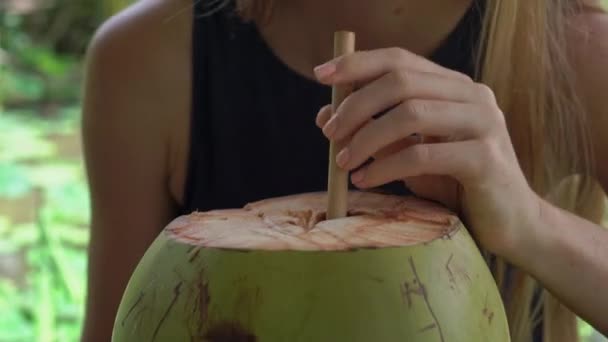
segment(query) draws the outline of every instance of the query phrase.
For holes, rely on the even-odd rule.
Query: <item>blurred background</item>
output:
[[[88,241],[89,200],[83,166],[80,136],[80,116],[81,86],[83,78],[83,56],[91,36],[102,21],[129,4],[133,0],[0,0],[0,342],[39,341],[49,342],[56,341],[66,342],[78,340],[82,323],[86,284],[86,249]],[[579,330],[585,341],[606,341],[582,321]]]
[[[88,241],[89,201],[83,166],[79,127],[81,90],[83,75],[83,55],[91,36],[103,20],[129,4],[130,0],[0,0],[0,342],[38,341],[57,342],[78,341],[82,323],[86,284],[86,249]]]

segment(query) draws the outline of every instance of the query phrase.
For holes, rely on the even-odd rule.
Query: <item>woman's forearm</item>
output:
[[[556,207],[545,201],[541,201],[538,220],[531,225],[531,237],[521,242],[519,247],[513,248],[510,259],[537,279],[541,284],[579,316],[587,321],[604,334],[608,334],[608,230]]]

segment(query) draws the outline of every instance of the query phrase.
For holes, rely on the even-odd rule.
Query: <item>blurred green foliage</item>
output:
[[[80,90],[83,54],[90,37],[103,18],[100,1],[71,1],[58,0],[44,2],[45,6],[24,13],[0,9],[0,133],[0,237],[0,338],[1,342],[38,341],[78,341],[83,319],[86,283],[86,249],[89,237],[88,227],[90,214],[89,199],[80,149]]]
[[[23,269],[23,280],[18,276],[0,278],[0,336],[0,341],[77,341],[82,322],[85,293],[86,255],[85,249],[88,242],[89,200],[81,160],[63,157],[52,138],[58,134],[77,135],[77,111],[66,107],[63,114],[50,121],[26,113],[3,110],[0,114],[0,130],[10,134],[0,137],[0,174],[0,198],[6,201],[30,197],[31,215],[27,221],[13,222],[9,212],[0,217],[0,259],[20,265]]]
[[[0,58],[2,62],[0,71],[2,80],[0,91],[0,104],[5,107],[27,107],[35,104],[50,103],[68,103],[77,101],[79,93],[78,83],[79,69],[78,54],[60,54],[56,53],[52,44],[46,44],[38,42],[34,38],[24,31],[25,21],[23,16],[6,12],[0,12],[0,23],[3,33],[0,37]]]

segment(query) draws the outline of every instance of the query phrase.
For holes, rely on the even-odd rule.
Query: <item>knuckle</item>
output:
[[[401,59],[405,57],[406,52],[404,49],[397,47],[392,47],[387,49],[387,55],[392,59]]]
[[[498,128],[506,127],[506,119],[502,111],[498,106],[495,94],[492,89],[488,86],[482,83],[476,83],[476,91],[477,95],[483,103],[483,107],[485,108],[484,112],[486,112],[489,123],[489,131],[493,128],[500,127]]]
[[[481,147],[481,152],[484,157],[482,158],[478,158],[478,160],[483,160],[483,163],[476,163],[476,170],[478,174],[482,173],[484,167],[490,167],[498,164],[500,160],[501,156],[501,150],[499,144],[493,139],[484,139],[480,141]]]
[[[498,126],[500,129],[506,128],[507,125],[505,116],[503,112],[498,108],[497,107],[493,107],[491,111],[495,120],[495,122]]]
[[[416,163],[422,164],[427,163],[431,160],[430,150],[428,146],[429,145],[421,144],[420,145],[416,145],[412,147],[411,148],[411,157],[413,162]]]
[[[449,76],[450,75],[456,79],[469,83],[475,83],[473,79],[468,75],[458,71],[447,69],[446,72]]]
[[[360,144],[362,132],[360,131],[353,135],[353,136],[350,141],[347,145],[350,151],[350,157],[352,163],[352,159],[357,159],[358,155],[361,151],[361,144]]]
[[[355,92],[345,98],[338,108],[336,115],[342,115],[342,113],[348,113],[350,114],[345,116],[349,117],[347,116],[352,116],[354,112],[356,112],[359,107],[358,102],[358,98],[359,98],[358,94]]]
[[[399,71],[395,71],[391,74],[393,77],[393,79],[397,87],[404,90],[408,89],[410,84],[410,77],[406,71],[402,70],[397,70]]]
[[[487,104],[485,111],[486,115],[488,124],[486,130],[487,134],[495,134],[497,130],[501,130],[506,129],[506,119],[503,113],[500,109],[496,104]]]
[[[480,156],[463,156],[463,158],[459,158],[462,164],[457,167],[455,172],[457,177],[463,180],[475,182],[481,181],[486,165],[488,161]]]
[[[474,81],[472,77],[466,74],[459,72],[457,72],[458,76],[464,81],[468,82],[469,83],[474,83]]]
[[[480,139],[472,145],[475,157],[469,156],[463,159],[463,167],[460,171],[462,178],[474,182],[481,182],[498,165],[497,162],[500,157],[500,151],[495,141],[491,139]]]
[[[426,102],[418,100],[409,100],[403,103],[404,109],[402,112],[401,118],[402,122],[401,123],[402,125],[419,126],[422,121],[424,116],[428,111],[428,105]]]
[[[495,95],[493,90],[487,85],[482,83],[476,83],[476,91],[478,95],[484,102],[489,103],[495,103],[496,101]]]

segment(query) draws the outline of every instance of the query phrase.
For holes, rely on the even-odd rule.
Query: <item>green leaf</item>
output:
[[[81,331],[81,322],[66,322],[59,325],[57,329],[57,341],[78,341],[80,337]]]
[[[28,222],[30,223],[21,224],[14,226],[10,235],[7,236],[8,241],[17,248],[21,249],[28,246],[32,246],[36,244],[39,240],[39,234],[38,230],[36,226],[33,222]],[[34,250],[30,252],[35,252]]]
[[[40,233],[41,243],[44,243],[48,251],[51,263],[58,273],[59,278],[61,282],[67,290],[71,300],[76,300],[83,291],[82,283],[81,279],[71,266],[65,249],[54,233],[50,230],[48,216],[48,210],[43,209],[40,214],[40,218],[38,224],[38,228]]]
[[[70,295],[69,300],[74,303],[77,303],[83,306],[86,298],[86,286],[87,264],[87,253],[85,249],[65,248],[63,252],[65,266],[70,270],[68,281],[72,282],[70,289],[72,290],[67,293]]]
[[[57,187],[61,187],[79,180],[81,173],[81,169],[79,163],[67,162],[60,162],[56,161],[54,162],[47,163],[40,165],[32,166],[28,168],[27,175],[33,185],[48,189]]]
[[[34,124],[30,124],[27,119],[28,115],[12,113],[0,112],[0,142],[0,162],[11,162],[43,158],[53,156],[57,152],[55,146],[50,142],[42,138],[42,130]]]
[[[75,321],[81,321],[83,317],[84,309],[84,301],[78,301],[70,300],[61,287],[55,287],[55,293],[54,297],[58,315],[60,317],[64,320]]]
[[[67,121],[70,125],[72,125],[76,123],[76,121],[80,119],[81,110],[81,106],[77,105],[74,105],[70,106],[66,106],[61,109],[61,117],[63,121]]]
[[[3,21],[7,28],[15,29],[19,27],[20,27],[21,24],[23,20],[23,17],[19,15],[12,14],[8,12],[4,15],[3,19],[5,19]]]
[[[88,225],[90,218],[90,202],[88,188],[84,180],[84,175],[80,174],[78,179],[67,183],[62,186],[48,189],[46,196],[47,207],[49,218],[53,224],[64,223],[68,223],[74,225]],[[84,236],[80,235],[72,241]],[[69,239],[72,237],[68,236],[65,238]]]
[[[51,118],[39,116],[38,108],[20,109],[13,109],[9,111],[0,111],[0,128],[11,130],[25,130],[30,132],[30,135],[43,139],[50,134],[79,134],[79,126],[81,109],[77,103],[56,108]]]
[[[70,244],[76,246],[87,246],[89,242],[90,234],[88,230],[80,226],[76,226],[65,224],[57,223],[52,225],[53,234],[57,235],[58,239],[63,243]]]
[[[7,234],[10,232],[11,224],[11,220],[10,218],[6,216],[0,215],[0,238],[2,238]]]
[[[0,313],[5,313],[9,307],[14,310],[18,310],[20,305],[18,300],[19,296],[18,295],[18,290],[14,283],[8,279],[4,279],[0,278]]]
[[[36,341],[41,342],[54,342],[55,320],[56,312],[53,304],[52,289],[52,276],[48,267],[42,264],[37,277],[38,304],[35,316],[36,326]]]
[[[46,257],[44,249],[39,247],[37,248],[33,248],[27,249],[26,253],[26,257],[28,264],[29,265],[34,268],[38,267],[46,262]]]
[[[5,216],[0,216],[0,255],[6,255],[13,254],[19,251],[19,247],[15,246],[9,237],[12,232],[10,219]]]
[[[66,56],[58,55],[48,47],[40,46],[28,46],[20,53],[23,57],[23,62],[28,64],[42,74],[55,77],[60,76],[68,71],[68,69],[73,65],[74,60]]]
[[[0,85],[0,90],[4,102],[32,102],[41,100],[44,95],[45,85],[43,78],[35,74],[22,71],[21,72],[9,69],[2,72],[2,81]]]
[[[22,297],[17,288],[13,283],[7,280],[0,279],[0,318],[0,341],[32,341],[33,339],[31,322],[23,315],[22,311],[23,307],[22,302]]]
[[[3,239],[1,240],[0,241],[0,256],[3,255],[8,255],[13,254],[19,252],[19,247],[11,243],[11,241],[8,241]]]
[[[17,164],[8,162],[0,162],[0,197],[11,198],[17,198],[23,196],[32,189],[32,185],[26,174],[27,169]]]
[[[19,248],[13,244],[8,235],[12,232],[11,227],[11,223],[9,218],[5,216],[0,216],[0,255],[6,255],[15,253],[19,251]],[[1,291],[1,287],[0,290]]]

